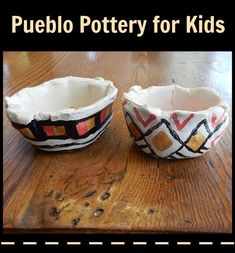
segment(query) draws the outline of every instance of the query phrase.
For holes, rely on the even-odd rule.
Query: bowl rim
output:
[[[205,87],[201,86],[199,87],[185,88],[181,86],[175,84],[171,84],[167,85],[162,84],[160,85],[150,86],[144,89],[139,85],[135,85],[130,87],[129,91],[124,93],[122,97],[122,101],[126,100],[131,103],[138,107],[145,108],[145,109],[155,113],[161,113],[170,114],[174,113],[191,114],[206,114],[211,111],[213,111],[216,109],[221,108],[225,110],[223,111],[228,112],[229,108],[229,107],[226,101],[222,99],[222,98],[217,90],[213,88]],[[201,110],[193,111],[180,109],[170,110],[165,110],[161,109],[158,107],[154,107],[144,104],[142,104],[136,101],[136,97],[134,100],[130,95],[130,93],[134,93],[137,94],[143,91],[145,91],[149,90],[153,88],[166,88],[171,87],[173,86],[177,87],[177,88],[185,91],[196,90],[204,90],[208,91],[212,93],[218,97],[220,101],[217,105],[208,107],[209,108]]]
[[[85,77],[71,76],[65,76],[63,77],[59,77],[51,79],[35,86],[30,87],[26,87],[21,89],[10,96],[5,96],[4,100],[5,104],[6,112],[8,117],[12,122],[25,125],[29,124],[30,122],[34,120],[38,121],[43,120],[60,121],[79,120],[85,117],[87,117],[100,111],[113,102],[116,98],[118,90],[114,85],[112,81],[103,79],[102,77],[89,78]],[[25,111],[21,108],[22,109],[16,107],[21,105],[17,104],[12,101],[18,94],[30,89],[31,90],[37,89],[39,87],[47,86],[52,85],[51,81],[52,82],[60,81],[64,79],[68,80],[71,79],[77,79],[81,80],[101,81],[103,85],[107,87],[106,94],[95,102],[87,106],[83,106],[76,109],[74,108],[66,108],[49,112],[42,111],[29,113],[29,115],[25,115]],[[109,89],[110,93],[108,95],[107,93]],[[62,83],[58,83],[59,86]]]

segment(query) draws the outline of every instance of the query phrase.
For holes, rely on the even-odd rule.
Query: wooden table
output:
[[[4,169],[3,174],[4,190],[3,194],[4,210],[4,231],[22,231],[34,230],[78,232],[90,231],[95,232],[221,232],[231,233],[232,229],[232,187],[231,120],[226,132],[217,146],[202,157],[185,160],[165,160],[153,158],[142,152],[133,144],[126,126],[121,106],[121,94],[135,84],[140,84],[144,87],[173,83],[188,87],[206,86],[216,88],[231,107],[231,82],[232,55],[228,52],[4,52],[4,95],[10,95],[24,87],[37,85],[52,78],[69,75],[89,77],[99,76],[112,80],[119,90],[118,95],[113,107],[114,117],[107,131],[96,143],[81,151],[66,153],[49,153],[37,150],[30,145],[11,125],[4,112]]]

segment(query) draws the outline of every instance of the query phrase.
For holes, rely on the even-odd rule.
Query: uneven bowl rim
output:
[[[4,100],[5,102],[5,106],[7,114],[10,120],[16,123],[25,125],[29,124],[33,119],[38,121],[43,120],[60,121],[59,120],[65,121],[74,120],[78,120],[91,115],[100,111],[104,108],[109,105],[115,100],[117,95],[118,89],[114,86],[112,81],[103,79],[102,77],[89,78],[74,76],[63,76],[65,77],[60,77],[48,80],[38,85],[31,87],[26,87],[21,89],[10,96],[5,96]],[[36,112],[27,118],[23,118],[22,114],[23,110],[18,111],[12,106],[11,101],[12,97],[17,95],[17,94],[29,89],[37,89],[38,87],[52,85],[50,82],[63,79],[68,79],[71,78],[75,78],[87,80],[99,80],[104,82],[104,85],[107,85],[107,91],[111,87],[111,93],[107,95],[107,92],[106,92],[105,96],[90,105],[81,107],[77,109],[71,109],[67,108],[59,110],[52,112]]]
[[[139,85],[135,85],[130,87],[129,91],[124,93],[122,97],[122,101],[127,100],[133,104],[138,107],[141,107],[152,112],[159,113],[170,114],[174,113],[191,114],[205,114],[218,108],[223,108],[225,112],[228,112],[229,108],[227,102],[222,99],[218,92],[218,91],[213,88],[206,87],[200,86],[202,87],[185,88],[181,86],[174,84],[170,84],[168,85],[163,85],[151,86],[144,89]],[[201,89],[206,90],[211,92],[219,98],[220,102],[218,105],[208,107],[208,109],[200,110],[196,111],[184,110],[178,110],[180,109],[174,110],[163,110],[157,107],[153,107],[143,104],[141,104],[135,101],[129,96],[130,92],[134,92],[133,91],[137,94],[142,91],[148,90],[154,87],[156,88],[160,88],[165,87],[165,88],[173,86],[174,86],[180,89],[185,90],[192,90]]]

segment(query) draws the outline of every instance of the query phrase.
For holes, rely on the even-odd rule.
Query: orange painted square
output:
[[[53,131],[54,129],[54,135],[58,136],[65,135],[66,135],[65,127],[63,126],[54,126]]]
[[[161,131],[160,132],[156,134],[152,141],[157,150],[163,151],[167,149],[172,146],[173,142],[165,132]]]
[[[21,128],[23,129],[19,129],[19,130],[22,134],[23,135],[26,137],[31,138],[35,138],[35,137],[32,133],[30,129],[26,128]]]
[[[197,151],[203,143],[205,139],[205,137],[200,133],[196,133],[198,134],[193,135],[187,143],[186,145],[192,149],[193,151]]]
[[[95,125],[95,118],[94,117],[89,119],[86,121],[88,131],[92,129]]]

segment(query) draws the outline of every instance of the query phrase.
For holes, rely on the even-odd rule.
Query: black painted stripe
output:
[[[174,153],[180,156],[186,158],[190,158],[188,156],[184,155],[179,152]]]
[[[86,146],[92,143],[95,139],[100,137],[105,131],[107,128],[109,124],[107,124],[107,126],[100,132],[94,137],[90,140],[82,143],[69,143],[65,144],[51,145],[40,145],[32,144],[38,147],[39,148],[54,149],[63,147],[76,146],[74,145],[79,146],[85,145]]]
[[[175,159],[180,159],[178,158],[177,158],[172,155],[166,157],[164,158]]]
[[[209,148],[208,148],[204,146],[205,147],[201,147],[202,150],[209,150]]]
[[[140,145],[136,143],[138,147],[142,149],[148,147],[148,145]]]

